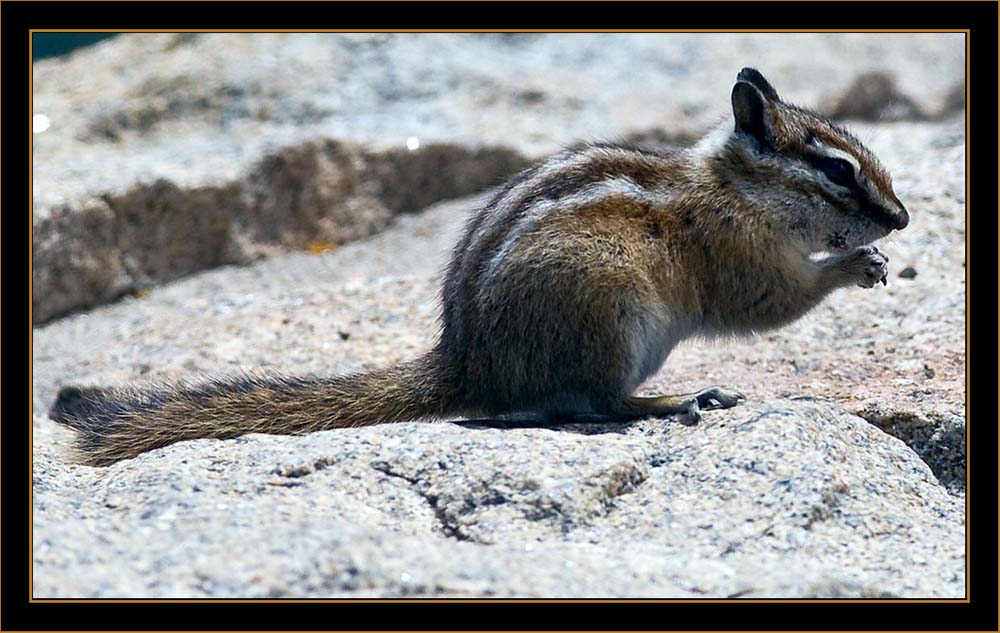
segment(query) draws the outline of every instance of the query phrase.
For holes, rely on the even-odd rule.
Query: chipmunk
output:
[[[589,417],[623,420],[680,413],[695,422],[703,408],[735,406],[744,395],[716,385],[691,394],[638,397],[633,392],[662,366],[671,350],[683,339],[748,334],[776,328],[799,318],[835,289],[851,286],[867,288],[886,282],[887,258],[870,243],[908,225],[908,212],[894,193],[888,171],[856,137],[813,111],[785,103],[757,69],[743,68],[731,92],[733,119],[688,149],[662,150],[596,142],[571,147],[514,176],[470,219],[448,265],[442,292],[442,329],[436,344],[420,359],[366,373],[329,377],[250,376],[218,380],[199,386],[63,388],[50,412],[51,418],[78,431],[77,447],[85,464],[106,465],[185,439],[233,437],[248,433],[293,434],[388,422],[468,416],[536,415],[555,422]]]

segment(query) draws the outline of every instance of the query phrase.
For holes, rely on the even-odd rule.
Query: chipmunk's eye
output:
[[[848,161],[843,159],[824,156],[816,156],[810,161],[820,170],[834,183],[846,187],[852,187],[856,184],[853,164]]]

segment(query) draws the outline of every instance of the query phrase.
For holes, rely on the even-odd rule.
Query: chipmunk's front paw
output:
[[[852,271],[857,273],[857,286],[864,288],[871,288],[881,281],[883,285],[887,285],[887,267],[888,257],[875,247],[870,245],[858,248],[852,255]]]

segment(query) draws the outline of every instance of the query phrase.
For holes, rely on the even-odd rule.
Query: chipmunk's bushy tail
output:
[[[328,429],[443,417],[459,409],[456,396],[434,352],[417,360],[376,371],[327,378],[248,375],[196,385],[161,385],[143,389],[134,387],[96,388],[63,387],[49,413],[51,418],[76,430],[79,460],[94,466],[108,465],[178,441],[202,438],[230,438],[249,433],[301,434]]]

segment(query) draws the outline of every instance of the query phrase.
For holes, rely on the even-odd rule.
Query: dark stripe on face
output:
[[[893,229],[897,228],[899,222],[897,216],[892,213],[881,204],[873,200],[867,192],[859,188],[853,193],[853,198],[862,214],[879,224],[888,228]]]
[[[854,172],[854,168],[852,164],[845,159],[817,154],[811,153],[805,155],[806,160],[816,169],[820,171],[832,182],[838,185],[854,190],[858,188]]]
[[[868,190],[859,184],[856,179],[853,165],[844,159],[807,152],[804,156],[807,162],[816,169],[820,171],[832,182],[849,190],[851,197],[861,214],[888,228],[897,228],[899,218],[872,197]],[[836,198],[821,190],[821,195],[833,204],[837,204]]]

